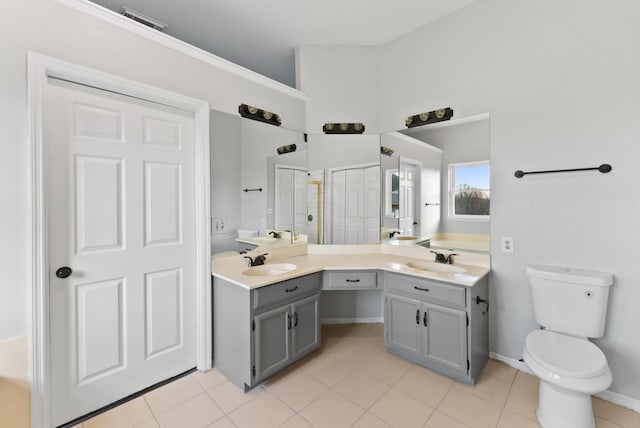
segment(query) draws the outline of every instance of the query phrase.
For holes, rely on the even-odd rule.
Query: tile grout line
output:
[[[499,424],[501,419],[504,413],[505,409],[507,409],[507,403],[512,392],[518,375],[519,370],[517,370],[515,375],[512,380],[509,387],[509,390],[505,399],[505,401],[501,408],[498,418],[496,422],[496,428]]]

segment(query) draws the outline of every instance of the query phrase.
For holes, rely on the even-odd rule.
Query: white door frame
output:
[[[45,101],[48,78],[53,77],[170,106],[192,112],[194,116],[195,159],[196,267],[196,364],[199,371],[212,368],[211,289],[209,202],[209,106],[207,102],[53,58],[28,51],[28,114],[30,154],[31,248],[31,270],[32,274],[31,303],[31,416],[32,426],[51,427],[50,352],[48,235],[47,220],[47,190],[44,172],[43,108]]]

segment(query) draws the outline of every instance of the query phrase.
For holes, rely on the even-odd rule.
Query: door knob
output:
[[[71,268],[66,266],[65,266],[58,268],[55,273],[56,277],[63,279],[69,277],[72,273],[73,272]]]

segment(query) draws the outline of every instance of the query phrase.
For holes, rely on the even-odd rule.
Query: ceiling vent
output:
[[[149,27],[160,31],[164,31],[168,25],[162,22],[149,17],[127,7],[122,7],[120,14],[126,17]]]

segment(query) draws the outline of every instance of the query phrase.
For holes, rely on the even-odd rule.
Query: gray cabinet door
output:
[[[255,374],[254,383],[263,379],[280,370],[289,364],[291,359],[290,344],[290,336],[289,331],[292,326],[292,321],[289,309],[291,305],[285,305],[255,316],[255,333],[254,337],[255,343]]]
[[[427,303],[423,303],[422,308],[423,314],[426,313],[426,319],[423,318],[423,326],[426,320],[427,327],[423,329],[422,341],[423,355],[426,359],[455,371],[463,373],[467,373],[467,339],[466,312],[437,305]]]
[[[298,359],[320,346],[319,300],[319,294],[294,302],[291,306],[291,311],[293,319],[292,338],[292,360]]]
[[[403,352],[412,354],[420,357],[421,349],[420,343],[422,330],[421,325],[421,305],[418,300],[393,294],[387,294],[386,302],[386,310],[385,325],[387,345]]]

